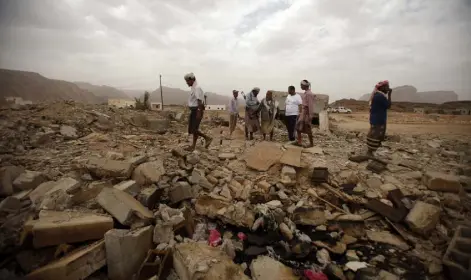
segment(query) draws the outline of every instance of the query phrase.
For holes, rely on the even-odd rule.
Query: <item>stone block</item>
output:
[[[55,182],[54,186],[50,190],[46,192],[40,205],[40,209],[49,210],[63,210],[71,207],[73,203],[73,194],[77,189],[80,185],[80,182],[72,178],[66,177]]]
[[[199,243],[183,243],[176,245],[173,255],[173,265],[177,274],[181,280],[210,279],[241,280],[247,280],[249,279],[244,273],[241,267],[233,262],[228,255],[218,248],[211,247],[205,244]]]
[[[140,186],[136,181],[132,180],[126,180],[128,181],[123,181],[113,187],[115,188],[122,191],[127,193],[133,196],[136,196],[140,191]]]
[[[76,212],[65,212],[44,210],[39,213],[39,219],[32,222],[32,226],[33,244],[35,248],[38,248],[55,245],[101,239],[107,231],[113,228],[113,220],[111,217],[97,214]]]
[[[106,265],[106,258],[105,243],[103,239],[91,245],[80,248],[61,258],[51,263],[32,272],[25,277],[26,280],[45,280],[50,279],[73,280],[81,280],[85,279],[96,271]]]
[[[410,211],[405,220],[409,227],[415,232],[422,235],[426,235],[435,228],[438,222],[439,222],[441,209],[434,205],[418,201]]]
[[[0,202],[0,213],[3,212],[13,212],[19,210],[21,207],[21,202],[19,199],[12,196],[8,196],[10,197],[7,197]]]
[[[14,193],[13,188],[13,183],[16,178],[25,171],[24,168],[15,166],[6,166],[0,168],[0,196],[8,196],[13,194]]]
[[[129,226],[135,222],[142,221],[148,223],[150,223],[153,218],[153,213],[134,198],[130,195],[122,191],[112,188],[104,188],[97,197],[97,201],[102,207],[122,224]]]
[[[449,192],[459,193],[462,189],[459,178],[458,176],[437,172],[426,172],[423,176],[422,183],[429,189],[434,191]]]
[[[191,186],[186,182],[182,181],[183,182],[178,182],[170,189],[169,193],[169,197],[172,203],[177,203],[184,200],[193,198],[194,196],[193,190]]]
[[[41,184],[30,193],[29,192],[29,197],[33,204],[35,204],[39,205],[42,201],[47,192],[49,192],[56,184],[56,182],[54,181],[48,181]]]
[[[252,279],[257,280],[296,280],[300,278],[295,275],[292,269],[286,266],[280,262],[273,259],[267,256],[260,256],[253,261],[250,267]]]
[[[317,226],[325,224],[327,221],[324,211],[309,208],[301,207],[300,208],[296,208],[296,209],[293,214],[293,221],[297,224],[306,225]]]
[[[165,171],[162,160],[153,161],[144,163],[135,168],[132,175],[132,179],[142,186],[144,186],[158,183],[162,175],[165,174]]]
[[[36,188],[36,187],[47,180],[46,176],[43,173],[35,171],[26,170],[26,171],[20,174],[13,182],[13,187],[19,190],[27,190]]]
[[[148,226],[140,229],[129,231],[131,230],[111,229],[105,235],[105,240],[106,254],[108,274],[108,278],[112,280],[124,280],[133,279],[133,276],[138,272],[141,265],[145,259],[150,249],[152,249],[152,240],[153,226]]]
[[[281,173],[281,177],[284,178],[288,178],[293,181],[296,181],[296,171],[293,167],[285,165],[286,166],[283,166]]]
[[[169,243],[174,237],[174,229],[172,224],[159,221],[158,221],[154,229],[153,236],[153,242],[157,244],[165,243]]]
[[[126,179],[130,177],[132,173],[133,169],[132,163],[125,161],[120,161],[102,158],[93,157],[87,160],[85,164],[85,168],[93,175],[99,178],[121,178]]]
[[[149,209],[154,209],[154,208],[157,203],[157,202],[162,194],[163,189],[161,189],[154,185],[151,186],[143,189],[142,189],[140,193],[138,194],[137,199],[141,204],[145,206]]]
[[[189,180],[192,184],[196,184],[200,186],[206,190],[211,191],[214,189],[214,185],[206,178],[203,170],[200,170],[195,168],[193,170]]]
[[[251,228],[255,221],[255,216],[254,212],[250,209],[242,202],[232,203],[218,199],[208,196],[200,196],[197,200],[195,206],[196,212],[200,215],[204,215],[210,218],[218,218],[225,222],[233,225],[242,227]]]

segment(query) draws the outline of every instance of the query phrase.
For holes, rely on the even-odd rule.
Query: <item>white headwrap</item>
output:
[[[185,80],[189,80],[190,79],[194,80],[195,78],[195,77],[194,73],[190,72],[191,73],[186,74],[184,77]]]
[[[302,80],[301,82],[301,86],[302,85],[310,87],[310,83],[308,81],[304,80]]]
[[[254,91],[260,91],[260,88],[259,87],[255,87],[251,90]]]

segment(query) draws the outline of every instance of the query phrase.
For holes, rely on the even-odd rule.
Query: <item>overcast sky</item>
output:
[[[462,99],[471,99],[471,0],[54,0],[0,0],[0,67],[38,72],[48,77],[76,81],[83,81],[131,89],[155,89],[158,85],[158,74],[163,74],[163,85],[185,88],[183,74],[193,71],[204,90],[228,94],[235,88],[247,91],[257,85],[264,92],[268,89],[285,90],[291,83],[298,88],[301,79],[311,80],[313,92],[330,94],[331,100],[346,97],[356,98],[369,91],[378,80],[389,79],[393,86],[412,84],[420,90],[455,90]]]

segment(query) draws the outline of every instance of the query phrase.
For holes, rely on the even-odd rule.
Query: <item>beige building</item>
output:
[[[21,97],[6,97],[5,100],[10,103],[21,105],[24,105],[33,104],[33,102],[29,100],[25,100]]]
[[[162,103],[160,102],[151,102],[151,110],[162,110]]]
[[[119,108],[134,108],[135,106],[135,101],[131,100],[121,99],[108,99],[108,104],[109,106],[113,106]]]
[[[226,110],[226,105],[206,105],[205,110],[209,110],[222,111]]]

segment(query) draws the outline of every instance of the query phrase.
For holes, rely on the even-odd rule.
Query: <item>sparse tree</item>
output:
[[[150,105],[150,93],[146,91],[144,94],[144,99],[142,102],[140,98],[135,98],[135,108],[138,110],[150,110],[151,106]]]

